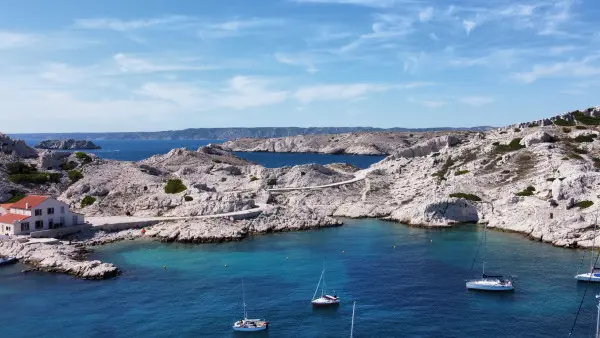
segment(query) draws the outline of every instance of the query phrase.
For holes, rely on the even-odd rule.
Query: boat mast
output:
[[[351,330],[350,338],[353,338],[353,332],[354,322],[355,312],[355,308],[356,302],[354,302],[353,305],[352,315]],[[600,315],[600,304],[599,306],[599,317]]]
[[[314,300],[319,289],[320,284],[324,274],[324,268],[323,270],[319,280],[318,284],[316,288],[312,299]]]
[[[244,280],[242,279],[243,298],[243,302],[244,316],[244,320],[247,320],[247,315],[245,299],[245,293]]]
[[[600,300],[597,306],[598,310],[597,315],[597,319],[596,332],[595,336],[596,338],[600,338]],[[600,297],[600,295],[596,295],[596,299],[600,299]]]

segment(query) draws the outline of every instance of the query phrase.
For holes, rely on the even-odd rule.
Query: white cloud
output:
[[[467,20],[463,20],[463,26],[465,30],[467,35],[469,35],[473,29],[477,26],[477,23],[473,21]]]
[[[277,26],[281,25],[285,23],[285,21],[281,19],[267,18],[251,18],[253,19],[239,20],[232,20],[210,25],[210,28],[226,31],[240,31],[240,30],[256,28],[260,27]]]
[[[434,12],[434,8],[432,7],[428,7],[426,8],[421,10],[418,15],[420,23],[421,22],[425,22],[429,21],[433,18]]]
[[[522,83],[529,84],[534,82],[541,78],[560,77],[588,77],[595,76],[600,74],[600,67],[592,64],[596,60],[600,59],[600,55],[594,55],[585,58],[579,61],[573,61],[559,62],[551,64],[540,64],[534,65],[530,71],[516,73],[512,74],[512,78]]]
[[[29,34],[19,33],[7,31],[0,31],[0,50],[5,50],[18,48],[31,45],[37,41],[37,37],[33,35]]]
[[[95,29],[112,30],[120,32],[125,32],[158,26],[162,26],[167,25],[184,22],[190,19],[189,17],[181,16],[166,16],[159,18],[129,20],[123,20],[115,18],[95,18],[79,19],[75,20],[74,27],[82,29]]]
[[[510,6],[499,11],[499,14],[505,16],[531,16],[534,14],[534,10],[539,7],[538,5],[524,4],[519,4],[515,5],[510,5]]]
[[[317,101],[353,100],[362,99],[366,94],[385,91],[391,89],[391,87],[383,85],[363,83],[358,83],[356,84],[340,84],[318,85],[301,88],[294,93],[294,97],[301,102],[305,104]]]
[[[421,104],[426,107],[431,108],[438,108],[446,105],[447,104],[445,101],[439,100],[423,100],[425,101],[420,101]]]
[[[313,74],[319,71],[318,70],[313,61],[309,57],[305,56],[293,56],[281,53],[275,53],[274,58],[280,63],[289,65],[298,66],[304,67],[307,72]]]
[[[267,82],[254,78],[242,76],[236,76],[229,81],[229,87],[224,95],[218,98],[216,102],[218,106],[235,109],[243,109],[263,106],[276,104],[285,101],[288,95],[287,91],[275,91],[266,89]]]
[[[372,32],[360,35],[359,37],[350,43],[340,48],[340,52],[347,52],[355,49],[365,44],[370,43],[384,42],[405,36],[415,31],[413,25],[413,20],[409,17],[390,14],[379,14],[375,16],[375,21],[371,27]]]
[[[481,106],[490,104],[496,101],[495,100],[495,99],[491,97],[483,96],[470,96],[468,97],[464,97],[459,99],[459,101],[465,104],[473,106]]]
[[[433,41],[440,41],[439,37],[434,33],[430,33],[429,36],[429,38]]]
[[[329,4],[344,5],[352,5],[370,7],[378,8],[382,8],[391,7],[397,4],[404,3],[415,3],[415,1],[409,0],[290,0],[297,3]]]
[[[200,71],[214,69],[216,68],[212,66],[202,66],[178,61],[169,63],[161,63],[145,59],[130,56],[120,53],[113,55],[113,59],[121,72],[128,73],[149,73],[158,72],[181,71]]]
[[[566,33],[561,30],[562,25],[570,20],[572,16],[571,9],[574,3],[574,0],[560,0],[553,3],[553,4],[546,14],[543,19],[544,26],[542,28],[539,33],[541,35],[563,35]]]

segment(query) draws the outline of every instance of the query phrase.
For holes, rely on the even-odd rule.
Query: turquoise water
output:
[[[123,271],[123,276],[107,281],[84,281],[58,274],[35,273],[21,274],[19,265],[0,269],[0,316],[4,324],[0,326],[0,337],[240,337],[249,335],[232,333],[230,325],[241,316],[241,279],[245,281],[249,315],[271,321],[270,331],[250,337],[349,337],[352,301],[357,301],[355,337],[567,337],[585,287],[573,279],[584,252],[557,248],[528,240],[516,234],[488,232],[488,265],[490,271],[517,275],[516,292],[507,294],[492,294],[466,291],[464,285],[482,232],[476,226],[465,226],[450,230],[427,230],[374,220],[348,220],[343,227],[303,232],[262,235],[234,243],[196,245],[168,244],[146,241],[128,241],[97,248],[94,257],[117,264]],[[313,310],[309,304],[324,264],[330,291],[335,290],[343,301],[337,310]],[[594,284],[589,290],[574,337],[589,337],[595,322],[594,294],[598,291]]]
[[[175,148],[187,148],[192,150],[196,150],[201,146],[213,143],[222,143],[222,141],[214,140],[93,140],[93,142],[102,147],[102,149],[92,150],[86,150],[86,152],[93,153],[102,158],[126,161],[137,161],[145,159],[157,154],[165,154]],[[378,162],[384,158],[384,156],[331,155],[324,154],[304,153],[265,153],[235,152],[234,154],[241,157],[262,165],[268,168],[275,168],[285,166],[291,166],[301,164],[316,163],[324,165],[341,162],[352,164],[360,168],[367,168],[372,164]],[[31,146],[38,144],[40,140],[24,140]]]

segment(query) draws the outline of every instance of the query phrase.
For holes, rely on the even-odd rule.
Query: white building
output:
[[[0,205],[0,234],[7,235],[26,235],[32,232],[67,227],[84,224],[84,216],[70,211],[68,205],[48,196],[30,195],[12,204],[4,204]]]

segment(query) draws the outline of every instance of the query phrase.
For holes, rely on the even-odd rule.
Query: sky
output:
[[[183,0],[82,1],[78,0],[22,0],[5,2],[0,13],[0,133],[146,131],[214,127],[301,126],[443,127],[498,126],[553,116],[563,112],[599,105],[600,77],[600,0]]]

